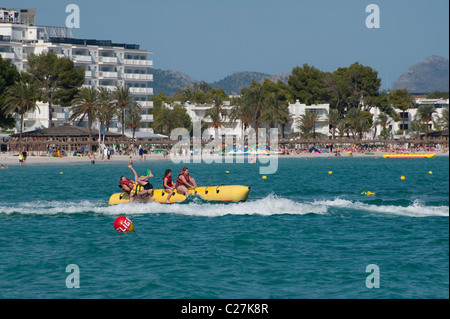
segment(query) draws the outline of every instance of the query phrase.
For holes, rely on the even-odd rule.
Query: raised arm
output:
[[[135,182],[137,183],[138,177],[137,173],[134,169],[131,164],[128,164],[128,167],[131,169],[134,174],[135,178]]]

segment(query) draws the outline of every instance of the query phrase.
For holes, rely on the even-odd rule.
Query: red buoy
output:
[[[119,216],[114,222],[114,228],[119,232],[135,232],[134,227],[132,221],[125,216]]]

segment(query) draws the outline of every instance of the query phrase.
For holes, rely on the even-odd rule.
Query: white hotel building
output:
[[[108,40],[77,39],[72,37],[72,29],[57,27],[35,26],[35,9],[10,9],[0,8],[0,54],[3,59],[11,59],[19,71],[25,71],[27,67],[27,55],[31,53],[38,54],[46,51],[55,53],[59,57],[67,57],[73,60],[76,67],[85,69],[85,82],[83,86],[96,88],[103,87],[113,90],[115,86],[129,86],[135,101],[138,101],[142,108],[141,132],[148,130],[148,123],[153,121],[153,115],[148,114],[148,109],[153,107],[153,102],[147,100],[153,95],[151,68],[154,62],[149,58],[151,52],[140,49],[137,44],[114,43]],[[38,102],[39,111],[27,114],[24,123],[24,131],[48,126],[48,109],[47,104]],[[70,116],[69,108],[55,105],[53,109],[53,125],[58,126],[67,121]],[[120,122],[115,121],[109,130],[121,132]],[[87,126],[87,122],[79,125]]]

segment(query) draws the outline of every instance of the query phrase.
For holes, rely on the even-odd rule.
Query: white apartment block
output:
[[[151,52],[140,49],[137,44],[114,43],[108,40],[77,39],[72,37],[72,29],[57,27],[35,26],[35,9],[8,9],[0,8],[0,54],[3,59],[11,59],[19,71],[25,71],[27,67],[27,55],[31,53],[38,54],[46,51],[55,53],[59,57],[67,57],[73,60],[76,67],[85,69],[85,81],[84,86],[96,88],[103,87],[113,90],[117,86],[129,86],[134,99],[142,106],[141,131],[149,130],[148,123],[153,121],[153,115],[148,114],[148,109],[153,107],[153,102],[148,100],[153,94],[151,69],[154,62],[149,58]],[[38,102],[39,111],[27,114],[25,121],[25,131],[41,126],[47,127],[48,123],[48,111],[47,104]],[[58,126],[64,123],[70,117],[69,108],[56,105],[53,108],[53,125]],[[121,132],[120,122],[115,121],[109,130]],[[80,125],[87,126],[87,122]]]
[[[285,130],[285,134],[286,136],[292,133],[299,133],[300,131],[298,127],[301,122],[299,117],[307,112],[315,112],[318,116],[318,120],[316,123],[315,130],[316,134],[321,134],[327,137],[331,136],[326,116],[329,112],[329,104],[320,104],[310,105],[302,104],[298,99],[294,104],[289,103],[288,108],[293,120],[286,125]]]
[[[302,104],[298,100],[293,104],[289,104],[288,109],[293,118],[294,119],[285,126],[284,131],[285,136],[290,135],[288,134],[299,132],[298,126],[300,123],[300,115],[305,114],[306,111],[316,112],[319,116],[319,120],[316,124],[316,133],[324,134],[326,136],[331,136],[328,125],[326,122],[326,114],[328,114],[329,108],[329,104],[308,105]],[[174,102],[174,104],[180,104],[184,106],[188,115],[191,117],[192,122],[199,121],[207,122],[211,120],[207,117],[205,117],[206,111],[215,106],[212,104],[200,104],[188,102],[184,103],[180,102]],[[233,122],[226,116],[222,121],[222,127],[218,129],[218,135],[220,136],[226,133],[237,137],[241,136],[242,130],[242,123],[240,119]],[[214,128],[208,127],[203,132],[203,139],[210,139],[215,137],[215,132]],[[230,105],[230,101],[224,101],[222,108],[228,112],[234,107]],[[266,124],[262,124],[261,127],[268,128]],[[167,107],[173,107],[173,105],[164,104]]]
[[[438,119],[442,117],[442,113],[443,109],[449,108],[449,99],[434,99],[418,98],[414,100],[416,103],[414,108],[409,109],[405,111],[398,109],[394,109],[400,116],[402,120],[396,122],[390,117],[390,123],[388,129],[391,133],[394,138],[406,137],[410,137],[407,131],[409,130],[410,123],[414,120],[418,109],[421,105],[426,104],[430,104],[435,106],[436,112],[432,117],[436,120],[428,122],[429,131],[436,130],[437,128],[435,125]],[[374,121],[380,112],[380,110],[375,107],[370,111],[373,115]],[[375,138],[381,133],[382,127],[378,125],[376,132],[377,134]],[[373,138],[375,133],[373,128],[368,137]],[[395,133],[402,131],[403,134],[397,134]]]

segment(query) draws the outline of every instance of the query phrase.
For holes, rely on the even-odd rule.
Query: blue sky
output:
[[[325,71],[333,71],[340,66],[348,66],[355,62],[370,66],[377,70],[382,80],[382,88],[388,88],[406,68],[433,54],[449,58],[449,0],[443,0],[295,0],[120,0],[71,0],[67,1],[31,0],[2,0],[1,7],[37,8],[37,25],[64,26],[67,15],[65,9],[68,4],[77,4],[80,9],[80,28],[72,30],[75,38],[101,39],[139,44],[142,48],[153,52],[154,68],[169,69],[183,72],[196,79],[211,82],[219,80],[235,71],[251,71],[275,74],[291,71],[293,67],[306,63]],[[365,22],[368,15],[365,11],[368,4],[377,4],[380,12],[380,29],[367,29]]]

